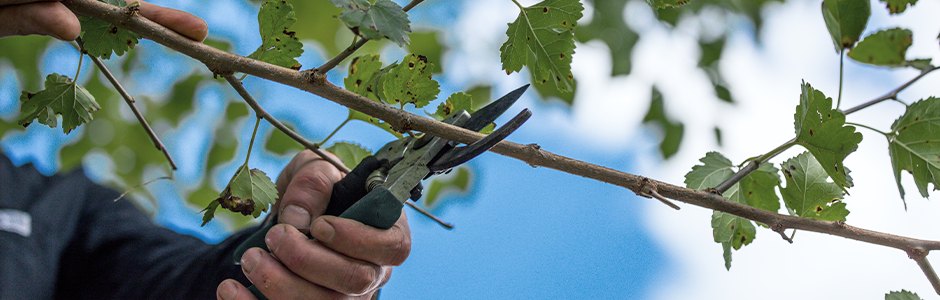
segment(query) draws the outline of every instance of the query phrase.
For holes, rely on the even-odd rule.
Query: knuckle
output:
[[[342,274],[344,275],[340,277],[342,281],[340,282],[343,293],[351,295],[361,295],[367,293],[375,284],[379,277],[379,270],[377,268],[365,265],[357,264],[353,264]]]
[[[322,193],[326,193],[330,191],[333,183],[327,175],[321,172],[304,172],[298,175],[295,179],[300,186],[308,190]]]
[[[399,230],[394,231],[398,233],[394,235],[396,238],[394,242],[390,244],[388,251],[385,252],[388,253],[388,263],[392,265],[397,266],[401,265],[407,259],[410,254],[411,248],[411,239],[410,235],[404,233],[404,231],[399,229]]]

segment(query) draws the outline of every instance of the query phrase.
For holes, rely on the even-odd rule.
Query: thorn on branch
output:
[[[676,210],[680,210],[680,207],[670,201],[658,193],[658,189],[655,182],[654,182],[648,178],[644,177],[641,184],[640,190],[637,194],[644,197],[650,198],[654,198],[658,200],[664,204]]]

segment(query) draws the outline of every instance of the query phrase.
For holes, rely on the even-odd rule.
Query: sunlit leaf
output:
[[[529,7],[523,8],[514,22],[509,24],[507,32],[508,40],[500,47],[502,68],[508,73],[520,71],[523,66],[528,66],[535,79],[535,83],[543,83],[552,82],[559,90],[566,91],[572,90],[573,82],[573,76],[570,69],[571,59],[575,48],[573,31],[582,15],[583,5],[576,0],[546,0]]]
[[[909,291],[902,290],[900,292],[896,291],[893,291],[889,293],[885,294],[885,300],[923,300],[917,294]]]
[[[833,41],[836,52],[840,52],[844,49],[853,47],[858,42],[861,35],[867,25],[871,12],[871,6],[869,0],[826,0],[821,3],[823,18]]]
[[[228,210],[246,215],[251,215],[255,218],[259,217],[262,212],[266,212],[270,205],[275,204],[278,196],[275,185],[272,181],[264,172],[257,169],[249,169],[247,164],[243,164],[237,171],[221,194],[218,199],[210,203],[208,207],[204,210],[203,225],[213,218],[215,206],[220,206]]]
[[[87,16],[80,16],[79,20],[82,30],[81,35],[84,49],[91,55],[99,57],[103,59],[109,59],[112,53],[120,56],[134,47],[142,36],[113,24],[94,18]],[[124,7],[128,4],[123,0],[98,0],[101,2],[120,7]]]
[[[698,190],[715,187],[727,178],[731,177],[734,173],[732,169],[733,163],[718,152],[708,152],[705,157],[699,160],[704,164],[692,166],[692,170],[685,175],[685,183],[688,188]]]
[[[390,124],[382,121],[379,119],[357,111],[349,108],[349,113],[348,118],[351,120],[357,120],[365,122],[374,125],[379,128],[391,134],[397,138],[401,138],[404,136],[402,134],[392,129]]]
[[[334,154],[341,159],[344,165],[352,170],[365,158],[373,154],[372,152],[358,144],[349,142],[338,142],[325,149]]]
[[[854,60],[864,63],[878,66],[895,67],[902,67],[910,65],[906,59],[906,51],[912,44],[912,32],[908,29],[894,28],[892,29],[882,30],[867,36],[854,48],[849,51],[848,56]]]
[[[433,63],[427,61],[427,58],[419,55],[409,54],[404,57],[400,63],[396,65],[380,78],[377,93],[380,99],[389,104],[396,104],[403,105],[408,103],[412,104],[417,108],[421,108],[428,104],[437,97],[440,92],[439,83],[431,78],[432,75]]]
[[[905,11],[909,5],[912,6],[916,4],[917,0],[879,0],[884,3],[885,3],[887,8],[891,14],[899,14]]]
[[[433,117],[439,121],[444,119],[454,113],[461,110],[465,110],[469,113],[474,112],[471,95],[463,92],[457,92],[452,94],[443,102],[438,106],[436,112],[432,114],[428,112],[428,115]]]
[[[862,134],[855,131],[855,126],[845,126],[845,115],[840,111],[832,108],[832,99],[827,97],[821,92],[815,89],[809,84],[804,82],[802,86],[802,93],[800,99],[800,104],[796,107],[795,122],[796,142],[804,147],[812,153],[836,184],[845,189],[853,186],[852,180],[843,164],[843,160],[850,154],[856,150],[862,139]]]
[[[784,162],[782,168],[786,181],[786,187],[780,190],[787,208],[798,216],[808,218],[830,221],[844,221],[849,212],[846,208],[846,204],[842,201],[844,193],[838,185],[827,180],[829,176],[820,163],[809,152],[805,152]]]
[[[418,54],[427,57],[428,61],[439,62],[435,64],[431,64],[433,74],[438,74],[443,72],[442,65],[442,55],[447,49],[440,37],[443,33],[436,31],[428,30],[412,32],[409,36],[411,37],[411,42],[407,47],[408,52]]]
[[[654,9],[673,8],[686,4],[693,0],[646,0]]]
[[[543,101],[549,102],[553,99],[558,99],[570,107],[574,101],[578,83],[576,78],[572,79],[571,91],[563,91],[558,89],[554,83],[544,83],[537,80],[534,76],[534,74],[530,74],[532,85]]]
[[[901,183],[901,171],[906,170],[911,174],[922,197],[928,197],[927,183],[933,183],[935,190],[940,184],[940,98],[930,97],[930,98],[918,101],[908,106],[906,112],[892,124],[892,133],[889,137],[889,154],[891,158],[894,174],[902,200],[904,199],[905,193]]]
[[[402,7],[390,0],[375,0],[373,4],[368,0],[330,0],[335,6],[343,9],[340,19],[358,35],[371,39],[376,39],[387,38],[402,47],[410,42],[407,34],[411,32],[410,23],[407,13],[402,10]]]
[[[290,3],[283,1],[278,1],[266,2],[262,5],[258,15],[259,29],[262,40],[262,45],[247,57],[267,62],[282,67],[300,70],[301,64],[295,59],[303,53],[302,44],[296,37],[294,32],[288,29],[297,21],[294,15],[293,7]]]
[[[660,151],[664,158],[668,159],[678,151],[684,132],[684,125],[678,121],[674,121],[666,115],[663,98],[660,92],[654,86],[649,110],[643,121],[644,124],[651,123],[661,128],[663,135],[663,139],[660,143]]]
[[[67,134],[78,126],[94,120],[91,112],[97,111],[100,107],[93,96],[83,87],[74,83],[69,77],[54,73],[47,75],[45,83],[45,89],[35,93],[23,91],[20,97],[21,109],[18,124],[27,126],[34,120],[53,128],[57,126],[57,120],[56,115],[62,115],[63,121],[63,132]]]

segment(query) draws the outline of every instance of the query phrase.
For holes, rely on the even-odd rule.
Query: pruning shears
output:
[[[522,125],[532,115],[528,109],[524,109],[507,123],[482,139],[465,146],[460,146],[457,142],[426,134],[420,137],[410,136],[390,142],[384,146],[373,155],[365,158],[344,178],[333,185],[330,201],[324,214],[355,220],[380,229],[390,229],[399,219],[404,203],[410,199],[419,200],[423,188],[421,181],[437,174],[443,174],[490,149]],[[529,85],[524,85],[471,114],[464,110],[456,112],[445,118],[442,122],[474,131],[479,131],[492,123],[520,98]],[[263,239],[267,233],[277,222],[269,221],[247,239],[235,250],[234,261],[236,265],[240,264],[241,257],[249,248],[258,247],[268,250]],[[259,299],[267,299],[253,286],[248,288]]]

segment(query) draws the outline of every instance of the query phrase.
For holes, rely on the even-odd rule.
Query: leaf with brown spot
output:
[[[923,69],[930,65],[930,59],[925,59],[907,61],[906,56],[906,51],[912,44],[912,33],[909,29],[895,28],[878,31],[867,36],[854,48],[849,51],[848,56],[854,60],[864,63],[879,66],[894,68],[911,66],[919,69]]]
[[[571,73],[570,66],[575,47],[573,29],[577,26],[577,22],[582,16],[583,5],[575,0],[546,0],[522,9],[514,22],[510,24],[506,32],[508,39],[500,48],[502,67],[508,73],[520,71],[524,66],[528,67],[536,81],[544,83],[553,78],[557,79],[554,83],[555,88],[563,92],[572,91],[573,81],[566,76]]]
[[[858,144],[862,139],[862,134],[855,131],[855,126],[845,126],[845,116],[842,112],[832,108],[832,99],[827,97],[821,92],[815,89],[809,84],[804,82],[802,86],[802,93],[800,99],[800,104],[796,107],[795,121],[796,142],[811,152],[822,165],[835,167],[825,169],[834,182],[845,189],[853,186],[851,178],[843,164],[844,159],[858,148]],[[825,119],[824,116],[832,116]]]
[[[784,168],[791,169],[790,175],[786,179],[786,187],[780,190],[789,213],[797,216],[828,221],[844,221],[849,212],[846,208],[846,204],[842,202],[843,192],[837,184],[828,181],[828,175],[820,163],[808,151],[788,160],[783,163]]]
[[[262,44],[252,53],[248,57],[266,62],[283,67],[300,70],[301,64],[295,59],[303,53],[302,44],[295,36],[294,32],[288,30],[297,20],[294,15],[293,7],[290,3],[266,2],[261,7],[258,15],[259,29],[262,40]]]
[[[141,36],[135,33],[107,22],[87,16],[80,16],[79,21],[82,29],[81,36],[84,48],[88,54],[104,59],[109,59],[112,53],[120,56],[134,47],[138,42]],[[124,7],[128,4],[123,0],[98,0],[101,2],[120,7]]]

